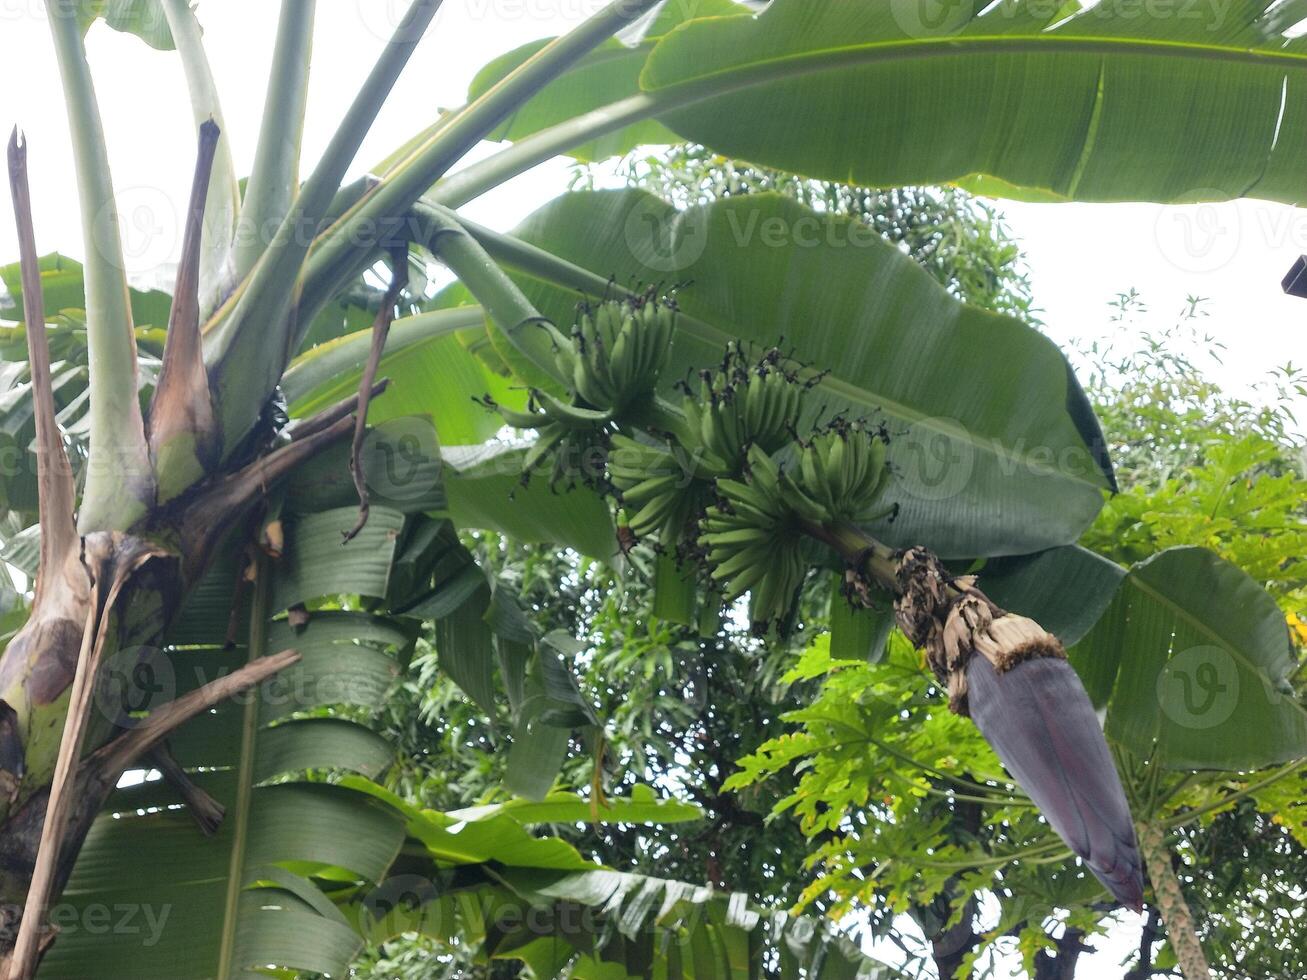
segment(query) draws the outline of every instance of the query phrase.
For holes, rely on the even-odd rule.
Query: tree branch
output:
[[[298,441],[322,431],[342,419],[352,415],[358,410],[361,403],[359,392],[355,392],[337,402],[311,417],[290,423],[285,430],[286,436],[292,441]],[[370,387],[369,401],[381,395],[390,386],[390,378],[381,378]]]
[[[264,494],[270,486],[334,443],[349,436],[354,428],[353,418],[346,416],[324,427],[314,426],[316,431],[258,459],[245,468],[222,479],[187,503],[185,515],[179,523],[182,529],[183,577],[192,581],[207,565],[208,556],[243,510]]]
[[[111,788],[127,768],[147,752],[155,748],[183,724],[221,702],[254,686],[301,660],[301,654],[295,650],[287,650],[250,661],[234,671],[180,697],[156,710],[140,725],[126,732],[90,756],[87,763],[88,770],[96,773],[99,782]]]
[[[144,754],[150,763],[159,770],[163,778],[180,796],[201,832],[206,836],[213,836],[220,827],[226,808],[193,781],[169,751],[167,744],[163,741]]]
[[[369,357],[361,378],[356,398],[355,422],[350,457],[350,467],[359,501],[358,517],[352,529],[344,533],[344,544],[353,540],[366,524],[370,509],[370,502],[365,465],[363,459],[363,449],[367,428],[367,415],[375,379],[394,313],[394,308],[408,280],[407,267],[408,256],[407,247],[393,256],[391,283],[384,296],[373,325],[373,334]]]

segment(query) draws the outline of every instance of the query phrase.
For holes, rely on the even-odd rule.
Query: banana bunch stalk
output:
[[[672,453],[663,448],[647,445],[618,434],[612,439],[608,457],[609,480],[619,496],[625,515],[623,526],[629,527],[638,539],[652,539],[669,551],[677,550],[694,524],[695,518],[703,508],[706,484],[694,479],[694,474],[679,462]]]
[[[652,397],[660,374],[666,365],[675,328],[675,309],[669,300],[659,298],[651,292],[630,299],[611,300],[583,310],[573,330],[570,345],[559,345],[555,355],[557,365],[563,376],[571,379],[576,394],[588,406],[618,413]]]
[[[523,460],[523,480],[552,460],[551,485],[574,482],[573,463],[579,464],[588,458],[592,448],[603,448],[614,417],[612,411],[595,409],[563,401],[545,391],[532,390],[526,411],[518,411],[499,404],[488,395],[479,401],[498,413],[509,427],[521,430],[536,430],[537,438]]]
[[[888,509],[875,509],[888,481],[889,471],[886,461],[886,443],[880,434],[869,431],[864,423],[839,420],[827,429],[812,436],[801,450],[797,474],[785,473],[782,480],[785,498],[803,518],[821,524],[842,522],[861,523],[889,513]]]
[[[683,403],[687,434],[726,472],[738,473],[751,447],[756,445],[769,455],[790,442],[799,418],[801,399],[808,386],[784,366],[779,350],[772,349],[756,364],[750,364],[739,344],[731,342],[720,370],[701,373],[704,389],[701,397],[687,396]]]
[[[747,453],[748,482],[722,478],[715,483],[720,502],[705,513],[699,540],[713,580],[722,591],[726,602],[751,592],[750,618],[756,630],[763,630],[769,624],[786,618],[808,571],[802,536],[782,487],[780,470],[768,454],[755,444]]]

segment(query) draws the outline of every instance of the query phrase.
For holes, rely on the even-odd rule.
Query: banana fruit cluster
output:
[[[651,291],[629,299],[610,300],[582,310],[579,319],[573,328],[570,347],[560,345],[555,354],[555,363],[564,377],[570,378],[575,392],[584,403],[591,407],[619,413],[653,394],[660,374],[666,365],[675,328],[675,307],[669,299],[659,297]]]
[[[687,396],[683,404],[687,435],[725,472],[738,472],[750,448],[757,446],[769,455],[789,443],[798,424],[802,397],[808,386],[783,364],[779,349],[769,350],[758,364],[751,363],[738,343],[731,342],[720,370],[702,372],[703,390],[698,396]]]
[[[750,619],[756,630],[785,618],[793,607],[808,570],[803,536],[788,498],[779,467],[762,448],[754,445],[747,453],[748,480],[719,479],[715,484],[719,502],[707,510],[702,522],[699,540],[710,576],[728,602],[750,592]]]
[[[650,291],[630,298],[610,300],[582,309],[570,340],[556,333],[555,363],[563,377],[570,380],[571,394],[564,400],[546,391],[533,389],[525,412],[501,406],[488,396],[481,401],[501,415],[507,425],[517,429],[536,431],[538,438],[524,459],[524,479],[553,460],[552,484],[595,481],[595,474],[581,472],[585,460],[591,458],[593,449],[605,451],[608,437],[625,412],[654,400],[657,381],[667,361],[675,326],[676,311],[673,302]]]
[[[837,522],[859,523],[874,519],[889,511],[875,508],[888,482],[889,470],[886,461],[887,446],[882,433],[872,431],[861,421],[850,422],[840,419],[824,430],[813,435],[802,448],[797,473],[786,473],[782,480],[786,499],[799,514],[808,520],[823,524]]]
[[[693,530],[695,522],[703,506],[707,484],[694,479],[694,473],[681,464],[673,453],[664,448],[647,445],[621,435],[615,435],[611,441],[608,459],[609,480],[618,496],[624,512],[623,526],[628,527],[638,539],[654,540],[668,552],[677,552]]]

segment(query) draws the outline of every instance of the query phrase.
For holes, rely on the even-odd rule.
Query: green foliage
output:
[[[395,509],[379,498],[365,535],[340,552],[342,458],[328,459],[269,496],[265,538],[285,505],[293,546],[274,576],[260,577],[248,651],[229,649],[236,571],[192,596],[165,658],[221,666],[261,651],[265,635],[305,647],[292,678],[304,700],[219,709],[178,738],[183,765],[234,795],[233,817],[209,846],[194,847],[157,783],[122,793],[96,829],[70,893],[76,900],[147,884],[203,921],[146,957],[64,941],[48,962],[69,974],[234,975],[274,965],[338,975],[359,939],[349,920],[401,851],[440,883],[415,911],[437,917],[369,937],[421,931],[477,957],[520,958],[536,972],[619,977],[650,971],[657,939],[683,938],[685,948],[657,946],[669,974],[733,979],[763,972],[851,975],[863,963],[846,941],[749,908],[747,898],[592,865],[595,852],[627,864],[686,865],[689,880],[742,881],[773,898],[805,882],[796,833],[820,839],[803,902],[871,905],[885,924],[906,909],[934,935],[979,891],[1003,893],[1002,934],[1014,934],[1029,967],[1046,953],[1052,908],[1077,935],[1097,929],[1094,881],[1060,864],[1061,851],[963,724],[941,711],[902,641],[878,664],[833,660],[821,639],[793,672],[779,635],[822,623],[829,590],[803,582],[816,559],[795,534],[823,514],[885,522],[877,530],[964,559],[1072,545],[1114,483],[1091,408],[1060,352],[1026,327],[1030,296],[993,213],[950,192],[879,192],[817,184],[720,162],[717,149],[809,174],[875,183],[970,178],[975,186],[1057,197],[1114,198],[1130,190],[1163,200],[1249,191],[1296,200],[1303,133],[1300,41],[1281,39],[1283,11],[1252,2],[1215,39],[1179,18],[1163,40],[1127,21],[1102,29],[1082,10],[962,4],[944,27],[905,23],[902,6],[776,0],[758,17],[725,0],[669,5],[632,27],[644,4],[610,6],[567,37],[507,54],[479,75],[468,103],[410,145],[363,198],[338,184],[439,1],[417,0],[268,249],[207,326],[199,398],[214,398],[232,467],[267,448],[244,437],[273,417],[286,363],[305,341],[326,341],[300,361],[299,413],[344,394],[368,344],[363,304],[333,303],[378,257],[376,226],[404,222],[462,281],[431,305],[479,305],[460,314],[415,314],[383,367],[405,390],[377,415],[433,414],[447,442],[489,439],[498,421],[468,418],[468,388],[484,384],[510,412],[526,407],[494,371],[511,368],[558,427],[535,447],[488,454],[520,464],[512,474],[450,453],[443,487]],[[522,541],[560,542],[650,575],[643,550],[617,559],[604,506],[587,490],[556,499],[512,487],[521,471],[586,428],[597,446],[618,425],[689,447],[687,417],[657,403],[650,366],[671,349],[662,392],[735,338],[765,349],[784,338],[840,416],[877,414],[893,450],[892,510],[869,516],[884,474],[838,464],[845,436],[822,443],[820,478],[793,478],[754,444],[747,410],[707,411],[723,465],[694,476],[740,511],[761,509],[767,525],[719,527],[712,542],[670,522],[679,551],[740,544],[728,594],[752,591],[754,625],[781,627],[767,645],[748,640],[711,597],[699,631],[659,621],[631,582],[548,549],[523,554]],[[80,396],[90,400],[91,466],[79,517],[83,528],[157,528],[153,485],[124,483],[135,465],[151,476],[135,387],[137,345],[112,217],[113,190],[81,33],[93,16],[184,53],[200,116],[219,115],[189,6],[148,0],[96,0],[53,19],[78,157],[87,256],[84,324],[64,310],[56,341],[72,343],[59,406],[76,444]],[[523,141],[488,164],[497,181],[525,168],[541,145],[590,159],[678,133],[711,145],[662,191],[688,210],[637,192],[572,194],[530,217],[519,240],[476,231],[420,195],[450,190],[444,174],[487,135]],[[1266,445],[1236,444],[1204,450],[1219,483],[1169,487],[1204,503],[1150,536],[1132,532],[1154,512],[1121,510],[1115,539],[1141,553],[1202,533],[1295,602],[1300,567],[1241,541],[1239,515],[1252,515],[1263,538],[1303,553],[1288,498],[1299,486]],[[601,376],[571,374],[570,404],[559,401],[540,321],[566,323],[577,296],[679,280],[684,324],[645,360],[614,339]],[[1240,795],[1268,805],[1281,783],[1163,778],[1152,760],[1123,757],[1153,816],[1214,819]],[[575,904],[599,911],[595,927],[565,938],[500,927],[496,912],[521,899],[549,912]],[[627,826],[651,817],[680,821],[686,805],[657,806],[634,788],[646,780],[706,803],[712,824],[696,836],[649,837]],[[372,783],[388,752],[370,726],[383,703],[412,753],[392,782],[429,811]],[[28,449],[22,366],[4,375],[7,448]],[[933,495],[932,476],[913,467],[912,449],[969,461],[957,492]],[[724,785],[731,760],[746,752],[767,788],[742,807]],[[757,531],[785,535],[786,575],[739,579],[765,554]],[[32,505],[6,485],[15,555],[32,550]],[[412,662],[418,684],[451,677],[477,705],[412,684],[388,700],[391,676]],[[297,156],[298,128],[274,95],[263,131]],[[467,769],[431,778],[431,731]],[[771,420],[779,438],[816,424],[787,410]],[[561,758],[566,784],[589,789],[584,799],[548,794]],[[626,381],[635,381],[648,418],[624,418]],[[770,742],[784,714],[808,740]],[[587,851],[536,828],[549,814]],[[58,259],[46,271],[60,303],[69,284]],[[491,534],[461,544],[444,517]],[[1208,110],[1201,125],[1175,109],[1199,97]],[[878,653],[881,641],[866,629],[850,645]],[[777,814],[763,847],[755,842],[765,810]],[[546,572],[544,597],[527,572],[534,558]],[[544,801],[505,804],[501,786]],[[560,605],[557,581],[574,581],[571,606]],[[428,450],[414,466],[427,474],[441,461]],[[1079,464],[1049,471],[1043,451]],[[438,394],[412,390],[438,372]],[[98,352],[77,360],[82,333]],[[595,99],[626,96],[615,112]],[[738,238],[761,220],[758,242]]]
[[[1002,215],[994,205],[954,187],[909,187],[875,188],[807,179],[787,172],[735,161],[695,144],[678,144],[656,154],[634,152],[611,165],[612,173],[629,186],[641,188],[680,209],[696,207],[727,197],[763,193],[779,193],[817,211],[856,219],[902,249],[960,300],[975,306],[1035,322],[1030,281],[1017,243],[1011,238]],[[571,189],[592,189],[606,182],[608,166],[593,165],[575,170]]]
[[[617,795],[638,784],[657,785],[705,808],[704,825],[655,835],[626,833],[615,828],[592,829],[572,838],[612,867],[720,883],[751,891],[759,901],[789,900],[798,890],[801,837],[792,826],[779,826],[762,841],[757,838],[762,816],[774,800],[771,790],[754,801],[742,801],[720,789],[734,759],[781,730],[779,715],[809,693],[807,685],[783,686],[778,679],[791,655],[783,645],[760,643],[728,618],[721,633],[707,638],[652,616],[648,557],[642,552],[631,557],[636,566],[624,579],[602,564],[489,534],[476,547],[481,559],[519,591],[534,623],[543,631],[558,630],[581,638],[581,651],[570,659],[586,701],[603,724],[602,757],[595,757],[596,745],[574,741],[558,778],[561,785]],[[401,746],[402,765],[394,772],[394,788],[425,806],[446,809],[502,797],[508,764],[509,724],[503,710],[491,725],[436,671],[436,661],[420,641],[412,669],[388,707],[388,735]]]
[[[712,95],[659,116],[682,138],[704,143],[729,156],[813,176],[878,186],[963,181],[984,192],[1037,199],[1181,201],[1246,196],[1295,203],[1301,199],[1295,161],[1307,132],[1307,108],[1280,113],[1282,87],[1298,88],[1307,64],[1307,41],[1283,36],[1301,12],[1267,0],[1254,0],[1227,11],[1144,13],[1128,6],[965,2],[942,8],[912,3],[815,3],[811,0],[773,0],[761,15],[700,19],[669,35],[653,50],[640,77],[641,89],[656,103],[685,94]],[[1204,105],[1201,124],[1183,110]]]
[[[890,431],[889,461],[897,477],[886,490],[885,504],[899,504],[898,517],[871,524],[878,538],[896,545],[922,544],[947,557],[1025,553],[1073,541],[1093,519],[1111,482],[1110,464],[1100,453],[1098,425],[1064,357],[1047,339],[1019,320],[961,304],[913,261],[856,220],[814,211],[775,193],[729,198],[681,213],[662,200],[634,190],[566,194],[533,213],[514,234],[492,243],[518,286],[542,315],[561,325],[575,320],[579,288],[586,296],[606,296],[619,284],[684,283],[675,291],[679,315],[671,359],[660,385],[665,398],[688,373],[716,363],[732,340],[757,353],[777,345],[819,376],[801,422],[805,432],[820,408],[852,418],[870,416]],[[473,296],[457,285],[437,298],[442,306],[467,305]],[[928,358],[911,354],[929,348]]]
[[[1031,977],[1040,956],[1057,958],[1057,924],[1091,937],[1109,924],[1096,882],[1065,862],[1065,853],[1010,784],[977,732],[923,693],[930,680],[897,634],[884,664],[831,660],[822,636],[788,677],[821,680],[822,688],[812,706],[788,715],[792,730],[743,760],[728,786],[752,793],[776,775],[799,773],[799,783],[774,811],[799,813],[819,876],[806,898],[828,889],[840,897],[839,910],[868,912],[871,928],[912,949],[894,914],[910,913],[927,939],[973,919],[972,898],[983,894],[999,900],[1000,922],[977,939],[967,962],[979,966],[995,945],[1019,952]],[[1266,407],[1227,395],[1180,352],[1189,333],[1181,330],[1148,339],[1124,356],[1109,347],[1091,348],[1090,391],[1118,460],[1123,492],[1108,501],[1083,543],[1126,565],[1180,545],[1205,545],[1248,573],[1248,594],[1230,614],[1243,615],[1263,601],[1265,629],[1285,635],[1283,617],[1252,583],[1264,584],[1289,615],[1300,645],[1287,669],[1301,689],[1302,634],[1295,631],[1303,601],[1304,481],[1296,426],[1284,400],[1269,400]],[[1270,773],[1165,775],[1151,762],[1123,753],[1121,763],[1137,818],[1161,820],[1177,832],[1177,864],[1218,976],[1242,976],[1251,962],[1283,963],[1282,976],[1297,975],[1303,925],[1278,914],[1299,901],[1299,878],[1279,870],[1302,862],[1307,834],[1302,767],[1296,761]],[[1061,566],[1050,551],[1035,577],[1083,598],[1098,566],[1085,555]],[[1241,725],[1300,710],[1288,694]],[[1039,597],[1032,581],[1006,583],[999,567],[995,592]],[[1288,367],[1272,383],[1301,389],[1300,376]],[[1224,589],[1192,591],[1208,604],[1225,600]],[[1139,715],[1161,716],[1154,700]],[[1172,574],[1159,584],[1168,591],[1178,584]],[[1244,679],[1255,694],[1262,682]]]
[[[1110,498],[1081,543],[1126,565],[1178,544],[1206,547],[1247,571],[1291,612],[1307,610],[1307,528],[1302,505],[1307,496],[1304,447],[1291,406],[1293,398],[1307,396],[1307,375],[1290,363],[1277,370],[1253,394],[1255,401],[1223,391],[1210,377],[1220,366],[1220,346],[1199,328],[1207,314],[1200,300],[1189,300],[1177,324],[1157,337],[1137,332],[1136,319],[1147,308],[1134,292],[1118,297],[1115,336],[1080,352],[1092,364],[1086,382],[1111,444],[1122,493]],[[1195,362],[1190,350],[1206,350],[1206,358]]]

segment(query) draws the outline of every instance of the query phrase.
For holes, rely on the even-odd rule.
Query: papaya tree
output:
[[[1090,702],[1109,703],[1109,732],[1133,752],[1182,768],[1281,763],[1307,753],[1307,722],[1276,686],[1290,665],[1283,620],[1267,618],[1267,597],[1210,553],[1185,550],[1111,577],[1072,546],[1115,484],[1099,425],[1063,354],[1019,320],[967,307],[862,224],[768,195],[681,210],[636,191],[570,194],[541,207],[510,236],[469,223],[457,208],[539,162],[570,151],[595,159],[643,143],[688,141],[808,176],[885,184],[964,180],[984,191],[1086,200],[1299,194],[1301,42],[1284,39],[1281,8],[1249,3],[1220,25],[1148,22],[1033,3],[960,4],[942,24],[907,5],[778,0],[760,14],[725,0],[615,0],[568,34],[504,55],[476,77],[466,105],[446,113],[359,182],[343,183],[363,136],[441,4],[414,0],[308,177],[297,171],[315,4],[283,2],[255,168],[239,190],[195,13],[185,1],[49,3],[84,217],[83,265],[36,253],[25,167],[43,149],[12,140],[8,164],[22,251],[14,295],[27,362],[12,377],[10,432],[24,466],[6,480],[13,561],[27,554],[34,596],[0,661],[0,771],[7,976],[244,976],[271,969],[339,975],[365,934],[426,930],[525,961],[537,975],[757,975],[889,975],[827,929],[691,885],[604,870],[531,828],[557,821],[679,819],[648,797],[561,799],[444,814],[415,809],[371,782],[389,754],[366,723],[412,646],[415,624],[434,620],[441,668],[488,711],[499,679],[513,714],[514,751],[546,761],[570,732],[601,738],[568,673],[569,638],[538,634],[453,535],[455,525],[559,542],[617,563],[632,544],[657,545],[664,584],[700,601],[705,624],[744,592],[759,633],[792,629],[795,595],[814,568],[839,574],[843,641],[870,648],[890,608],[960,712],[970,709],[1017,775],[1040,776],[1048,761],[1005,723],[1003,673],[1054,684],[1077,733],[1111,837],[1076,838],[1072,811],[1036,777],[1026,787],[1121,902],[1142,899],[1133,827]],[[199,152],[177,284],[166,307],[127,288],[99,111],[82,35],[99,17],[179,52],[195,108]],[[1199,644],[1227,652],[1242,683],[1236,722],[1200,735],[1147,699],[1172,658]],[[1034,554],[993,597],[947,561]],[[123,905],[157,911],[152,943],[123,926],[107,937],[98,911]],[[408,274],[415,251],[447,266],[457,283],[431,297]],[[452,169],[485,138],[512,144],[477,164]],[[164,778],[120,787],[122,773],[148,765]],[[1074,673],[1057,634],[1082,638]],[[1240,615],[1212,623],[1214,591]],[[495,441],[505,422],[533,442]]]

